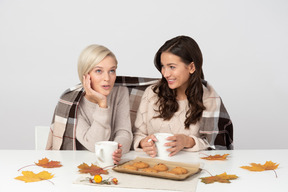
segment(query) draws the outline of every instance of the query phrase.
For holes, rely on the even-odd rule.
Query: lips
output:
[[[109,90],[111,86],[109,85],[102,85],[102,88],[106,90]]]
[[[173,84],[175,81],[175,79],[166,79],[168,83],[169,84]]]

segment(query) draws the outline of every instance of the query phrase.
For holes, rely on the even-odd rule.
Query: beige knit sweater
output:
[[[196,151],[208,149],[209,145],[206,139],[202,139],[199,132],[200,124],[198,121],[195,125],[190,125],[189,129],[185,129],[184,124],[186,112],[188,109],[188,100],[184,100],[178,101],[179,107],[178,111],[174,115],[169,121],[165,121],[161,118],[152,118],[160,114],[154,111],[159,109],[155,104],[157,100],[157,95],[152,91],[152,86],[148,87],[143,95],[140,106],[138,111],[137,116],[133,130],[135,129],[134,136],[134,140],[133,147],[136,151],[140,151],[139,144],[142,139],[149,135],[159,132],[169,133],[176,134],[184,134],[193,138],[196,144],[191,148],[183,150],[190,151]],[[208,92],[207,88],[203,86],[204,90],[203,102],[205,99],[205,97],[208,97]]]
[[[107,100],[108,108],[100,108],[98,104],[93,103],[88,101],[84,96],[80,102],[79,107],[77,113],[77,117],[76,138],[78,142],[77,149],[87,149],[93,152],[95,151],[95,143],[99,141],[109,141],[107,140],[115,141],[122,144],[123,153],[127,153],[130,149],[133,137],[131,129],[130,118],[129,102],[129,98],[128,89],[125,87],[114,87],[110,94],[108,95]]]

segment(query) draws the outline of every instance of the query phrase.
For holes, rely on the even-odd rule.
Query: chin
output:
[[[108,92],[103,92],[99,93],[107,97],[110,93],[110,91]]]
[[[172,86],[170,86],[168,85],[169,88],[172,89],[172,90],[177,88],[178,87]]]
[[[111,92],[111,90],[108,91],[107,89],[106,91],[102,91],[101,94],[105,95],[103,96],[108,96]]]

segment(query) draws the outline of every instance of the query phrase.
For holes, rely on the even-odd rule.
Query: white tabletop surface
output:
[[[70,151],[12,150],[0,150],[0,191],[64,191],[74,192],[79,191],[91,192],[100,191],[153,191],[157,192],[165,190],[154,190],[126,188],[116,187],[102,187],[77,184],[72,184],[80,175],[77,166],[83,163],[91,164],[95,162],[95,154],[87,151]],[[227,151],[223,150],[219,151],[189,152],[181,152],[168,160],[187,163],[200,163],[205,170],[209,171],[213,175],[225,173],[230,174],[236,174],[239,178],[236,180],[232,180],[230,184],[222,183],[205,184],[200,181],[199,177],[206,177],[211,175],[204,170],[194,178],[198,180],[196,190],[197,192],[234,191],[259,191],[264,192],[269,191],[278,192],[288,192],[288,149],[277,150],[233,150]],[[54,185],[47,181],[28,183],[13,179],[21,175],[22,170],[29,171],[36,173],[45,170],[56,175],[52,180]],[[240,166],[248,165],[253,162],[263,164],[267,161],[272,161],[280,164],[276,171],[278,178],[273,171],[253,172],[240,168]],[[32,164],[45,157],[55,161],[60,161],[63,166],[60,168],[46,169],[36,166],[32,166],[24,168],[20,171],[17,169]],[[222,154],[229,153],[228,159],[224,161],[211,161],[200,159],[200,157],[206,156],[202,153],[209,155]],[[146,154],[139,152],[132,151],[123,156],[123,161],[132,160],[138,156],[149,158]],[[145,176],[142,182],[145,182]],[[191,190],[187,187],[187,191]]]

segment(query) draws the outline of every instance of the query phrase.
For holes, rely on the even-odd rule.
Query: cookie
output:
[[[154,169],[160,172],[167,171],[168,169],[168,168],[165,164],[161,163],[159,163],[153,167]]]
[[[157,173],[158,171],[156,169],[152,168],[148,167],[150,168],[147,168],[141,169],[141,171],[153,173]]]
[[[171,170],[167,172],[170,173],[178,175],[184,174],[188,173],[188,170],[184,168],[180,167],[176,167]]]
[[[142,169],[150,167],[149,166],[149,164],[141,161],[133,163],[133,166],[139,168],[137,169]]]
[[[123,166],[123,168],[131,170],[136,170],[137,172],[138,168],[132,165],[127,164]]]

